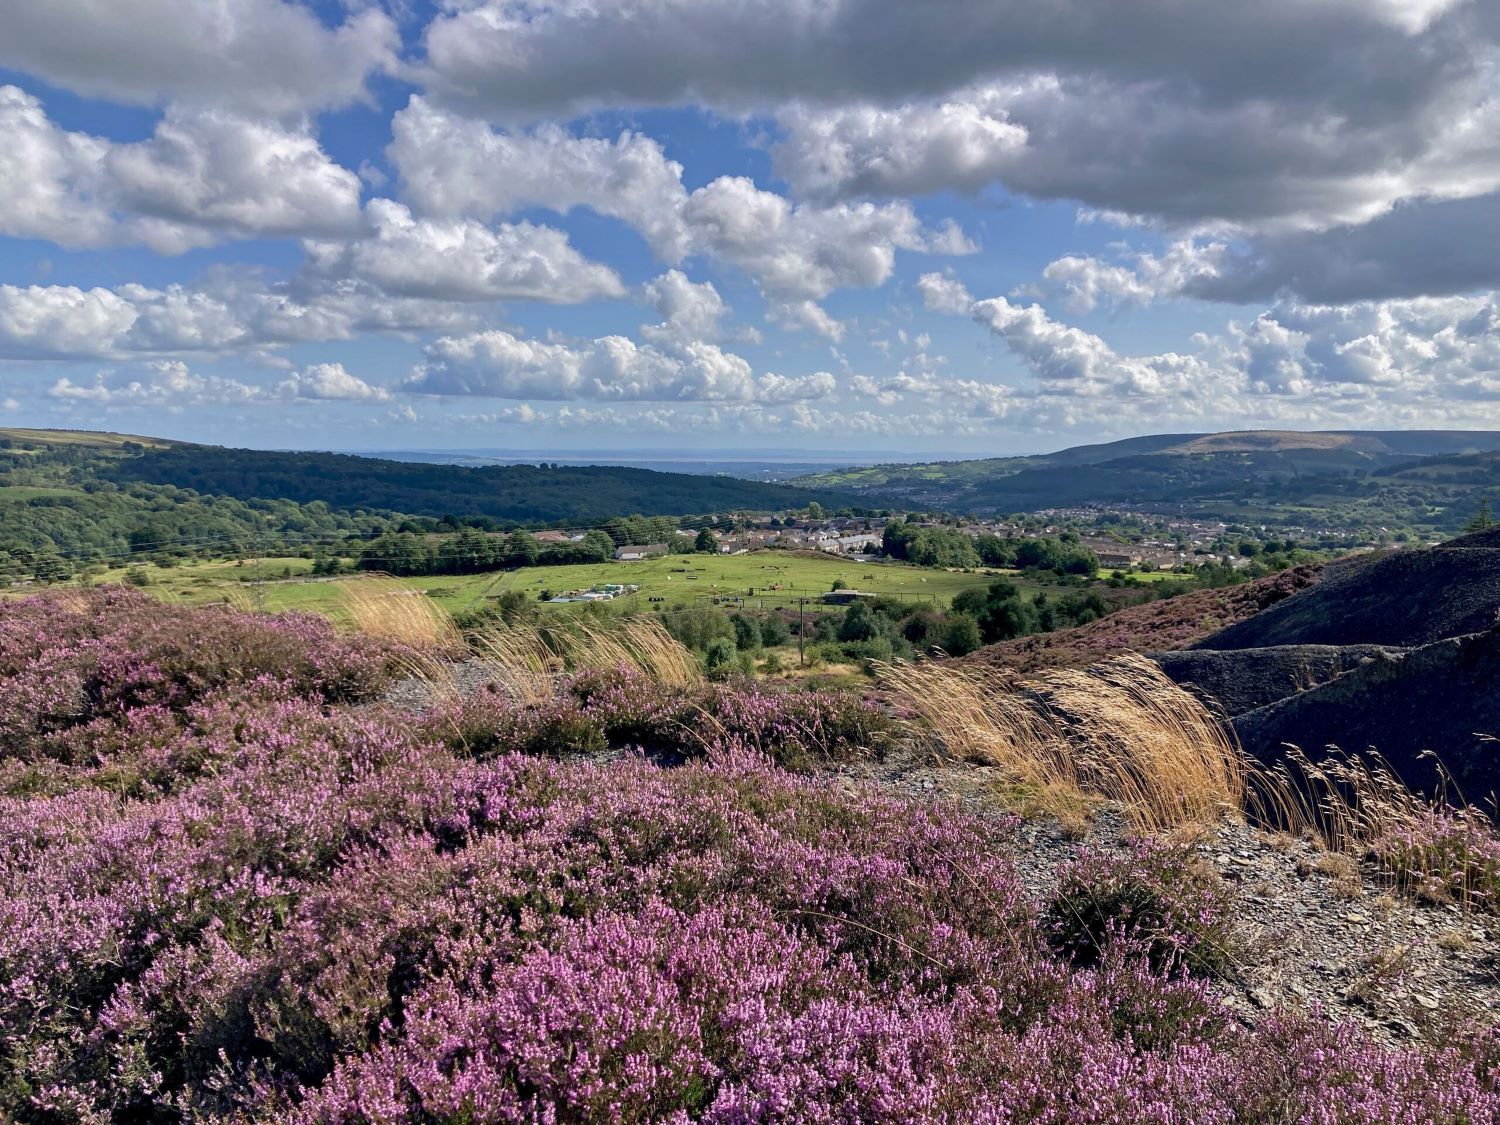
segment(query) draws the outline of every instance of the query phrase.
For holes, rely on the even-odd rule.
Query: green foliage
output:
[[[982,639],[978,623],[973,617],[961,614],[950,617],[941,635],[940,647],[951,656],[962,656],[974,651],[982,645]]]
[[[1000,578],[986,590],[966,590],[952,600],[953,613],[971,617],[975,620],[984,643],[991,644],[1030,634],[1090,623],[1108,614],[1112,608],[1097,591],[1071,595],[1055,600],[1040,591],[1028,601],[1013,582]]]
[[[610,466],[494,466],[474,467],[398,462],[328,453],[290,453],[183,445],[149,450],[110,463],[106,477],[122,486],[138,482],[191,488],[201,493],[231,496],[242,500],[269,497],[304,503],[320,500],[335,509],[357,510],[380,509],[437,518],[450,515],[520,522],[598,522],[628,511],[656,515],[735,510],[778,510],[805,506],[810,493],[799,489],[720,476],[677,474]],[[849,498],[824,494],[825,499],[844,503]]]
[[[981,560],[973,537],[957,530],[937,528],[921,528],[903,521],[891,521],[884,530],[882,546],[886,554],[921,566],[962,568],[980,565]]]
[[[1015,566],[1024,569],[1051,570],[1059,574],[1072,574],[1093,577],[1099,572],[1099,560],[1094,552],[1075,543],[1068,543],[1053,538],[1023,538],[1015,543]]]
[[[1491,513],[1491,505],[1488,497],[1483,497],[1474,516],[1464,524],[1462,530],[1463,534],[1471,534],[1490,530],[1496,526],[1496,522]]]
[[[703,651],[704,668],[711,675],[726,675],[738,667],[738,655],[734,641],[731,637],[718,636],[709,641]]]
[[[35,578],[44,583],[49,583],[65,581],[73,576],[73,569],[61,556],[51,552],[45,552],[35,556],[32,567]]]
[[[743,652],[754,651],[762,646],[762,633],[760,623],[742,614],[734,614],[729,618],[733,627],[736,647]]]
[[[761,642],[764,647],[773,648],[787,644],[790,640],[790,630],[785,620],[780,615],[772,615],[761,619],[760,624]]]
[[[716,554],[719,550],[719,542],[718,538],[711,529],[706,526],[697,533],[694,543],[694,552],[708,554]]]
[[[697,606],[664,615],[663,622],[668,632],[681,643],[698,652],[705,653],[714,640],[725,639],[733,649],[735,645],[736,630],[728,616],[719,610],[705,606]]]

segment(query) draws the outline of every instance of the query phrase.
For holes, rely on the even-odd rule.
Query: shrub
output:
[[[755,620],[740,614],[733,614],[730,618],[734,631],[735,646],[742,652],[749,652],[760,648],[762,644],[762,637],[760,624]]]
[[[704,652],[704,668],[711,675],[723,676],[734,670],[737,666],[736,660],[737,650],[733,640],[726,637],[717,637],[709,642]]]
[[[1492,913],[1500,913],[1500,840],[1491,821],[1477,810],[1432,807],[1411,811],[1403,823],[1386,825],[1368,841],[1368,852],[1378,865],[1395,876],[1398,885],[1421,898],[1440,903],[1456,902]]]
[[[772,648],[788,644],[791,635],[787,622],[779,615],[773,615],[763,618],[760,622],[761,642],[764,647]]]
[[[943,630],[940,645],[945,652],[951,656],[964,656],[981,647],[982,641],[978,624],[972,617],[960,614],[949,618]]]
[[[1077,965],[1098,966],[1113,949],[1139,953],[1155,971],[1173,974],[1185,972],[1216,977],[1234,974],[1239,946],[1233,928],[1233,890],[1188,848],[1138,839],[1123,854],[1091,849],[1059,870],[1057,883],[1047,905],[1047,932],[1053,947]]]

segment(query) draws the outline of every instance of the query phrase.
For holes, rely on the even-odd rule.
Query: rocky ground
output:
[[[1196,852],[1236,886],[1246,955],[1237,980],[1222,984],[1225,1002],[1248,1021],[1281,1008],[1317,1008],[1334,1020],[1351,1019],[1394,1041],[1439,1031],[1445,1022],[1478,1012],[1500,1019],[1500,920],[1451,905],[1422,904],[1402,894],[1375,870],[1301,840],[1228,822],[1195,841]],[[981,815],[1006,815],[1001,780],[993,769],[899,751],[880,761],[868,760],[831,767],[845,785],[877,787],[913,800],[947,803]],[[1046,894],[1058,867],[1085,846],[1117,847],[1127,827],[1119,809],[1097,809],[1080,832],[1044,815],[1024,818],[1016,829],[1014,858],[1024,884],[1039,899]]]

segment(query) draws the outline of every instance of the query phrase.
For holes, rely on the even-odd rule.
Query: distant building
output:
[[[663,543],[641,545],[629,545],[618,548],[615,553],[614,558],[619,561],[636,561],[648,558],[664,556],[668,554],[667,544]]]
[[[539,542],[545,544],[563,543],[571,541],[571,537],[566,532],[554,530],[546,530],[534,533],[534,538]]]
[[[1130,554],[1120,553],[1100,552],[1098,556],[1101,567],[1107,569],[1127,569],[1132,566],[1138,561],[1137,557]]]

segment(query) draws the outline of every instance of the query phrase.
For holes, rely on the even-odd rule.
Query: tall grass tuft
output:
[[[1148,658],[1128,654],[1081,670],[1054,670],[1023,681],[990,670],[940,661],[880,666],[882,680],[910,709],[925,719],[951,755],[1000,767],[1010,781],[1035,791],[1042,806],[1067,807],[1080,794],[1121,803],[1136,827],[1147,832],[1211,822],[1242,806],[1249,771],[1242,753],[1212,714],[1199,701],[1169,680]]]
[[[602,627],[586,622],[580,622],[575,632],[569,634],[567,654],[570,665],[577,669],[603,669],[624,665],[635,668],[659,683],[671,686],[689,686],[703,680],[702,665],[692,651],[669,634],[659,622],[648,616],[631,616],[610,627]]]
[[[556,695],[558,676],[565,668],[561,655],[542,631],[530,624],[519,622],[481,630],[470,635],[469,642],[478,659],[484,663],[512,699],[525,704],[541,704],[552,700]]]
[[[469,638],[470,647],[514,699],[527,703],[543,703],[556,698],[561,673],[628,668],[642,673],[650,682],[671,687],[686,687],[703,682],[702,666],[696,656],[650,617],[632,616],[604,625],[578,620],[550,623],[543,627],[519,622],[475,632]]]
[[[397,643],[398,647],[394,660],[402,676],[424,682],[434,699],[452,699],[458,692],[451,659],[462,641],[450,616],[421,592],[384,576],[369,576],[338,583],[339,607],[330,617],[339,625],[366,635]]]
[[[1393,881],[1398,891],[1428,901],[1451,903],[1491,913],[1500,912],[1500,837],[1490,816],[1468,804],[1436,757],[1431,756],[1440,786],[1432,797],[1413,792],[1376,752],[1354,755],[1336,751],[1315,762],[1298,747],[1288,747],[1287,755],[1255,789],[1252,815],[1266,822],[1291,822],[1313,835],[1328,850],[1371,861]]]
[[[339,608],[337,616],[343,623],[366,634],[407,644],[413,647],[446,647],[460,644],[460,636],[450,616],[423,593],[386,576],[368,576],[339,583]]]

